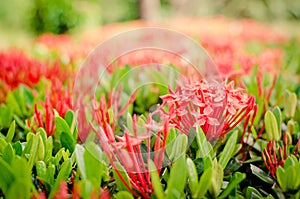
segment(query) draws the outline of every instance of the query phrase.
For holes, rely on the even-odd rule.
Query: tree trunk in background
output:
[[[159,19],[160,13],[160,0],[140,0],[140,15],[143,20],[150,21],[150,22]]]

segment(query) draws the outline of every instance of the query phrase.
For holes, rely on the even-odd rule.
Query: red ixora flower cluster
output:
[[[72,95],[71,84],[65,88],[60,80],[56,80],[52,82],[50,94],[46,94],[46,97],[45,102],[40,102],[41,108],[39,109],[37,104],[34,105],[34,110],[33,121],[27,120],[27,126],[33,130],[35,133],[38,127],[40,127],[45,128],[47,135],[50,136],[54,134],[55,132],[55,123],[54,110],[56,110],[59,116],[64,117],[66,113],[68,110],[72,110],[73,105],[72,100]]]
[[[243,120],[248,121],[246,123],[251,119],[253,120],[256,114],[257,106],[254,97],[247,94],[243,89],[239,88],[235,89],[233,82],[228,83],[224,82],[220,84],[215,82],[209,83],[203,80],[194,83],[193,80],[179,82],[183,85],[178,85],[175,91],[170,88],[169,89],[170,94],[165,95],[160,98],[164,101],[163,102],[160,109],[169,119],[172,124],[183,133],[187,135],[192,127],[194,130],[196,126],[200,126],[206,135],[208,140],[222,136],[229,132]],[[246,130],[248,124],[244,124],[244,134]]]
[[[120,91],[113,94],[109,93],[107,101],[103,95],[98,104],[95,99],[93,103],[94,120],[101,127],[98,129],[92,125],[91,125],[100,143],[103,150],[106,154],[117,175],[130,192],[137,197],[143,196],[141,197],[150,199],[153,192],[153,188],[150,178],[150,166],[149,161],[154,161],[158,174],[163,165],[164,153],[166,145],[166,141],[170,126],[169,120],[165,119],[159,124],[153,120],[152,115],[157,113],[150,113],[147,121],[143,124],[138,125],[138,118],[135,114],[132,118],[132,129],[124,126],[119,135],[117,135],[116,121],[120,118],[129,105],[133,103],[137,93],[136,90],[122,109],[120,106]],[[121,173],[125,171],[129,178],[129,182],[126,181]],[[114,115],[117,116],[113,118],[109,112],[110,108],[114,110]],[[151,144],[151,138],[156,138],[153,147]],[[142,151],[142,147],[144,147],[143,153]]]
[[[24,52],[20,50],[12,50],[4,52],[0,52],[0,81],[4,82],[10,90],[15,88],[21,84],[24,84],[30,87],[35,86],[43,77],[50,80],[58,79],[63,82],[73,77],[74,72],[73,69],[68,66],[61,66],[59,62],[51,63],[47,61],[41,61],[30,57]]]
[[[138,125],[136,114],[132,119],[132,127],[121,127],[121,132],[117,134],[116,122],[123,114],[126,107],[134,101],[137,92],[133,93],[126,105],[122,108],[119,103],[120,99],[120,91],[109,93],[108,100],[102,95],[99,104],[95,99],[93,102],[93,121],[100,125],[99,129],[94,126],[90,123],[91,128],[95,133],[100,143],[103,150],[107,155],[117,175],[131,193],[137,197],[150,198],[153,189],[150,177],[149,161],[152,160],[158,170],[158,174],[163,166],[167,136],[170,128],[176,128],[184,134],[188,134],[190,129],[200,126],[206,134],[209,140],[224,135],[235,127],[243,120],[245,120],[244,129],[244,133],[249,123],[253,123],[253,120],[256,113],[257,107],[253,96],[249,96],[244,90],[239,88],[235,89],[233,82],[228,83],[224,82],[220,84],[214,83],[211,84],[203,80],[195,82],[191,80],[181,81],[182,85],[178,85],[175,91],[169,89],[170,94],[161,97],[164,102],[153,112],[149,113],[148,120],[141,126]],[[123,170],[128,174],[129,180],[128,183],[121,174]],[[155,116],[161,117],[159,121],[154,120]],[[115,117],[113,117],[109,110],[113,110]],[[153,144],[151,146],[151,139]]]
[[[264,163],[266,167],[269,171],[272,176],[276,179],[276,172],[278,167],[280,166],[284,167],[284,163],[290,154],[289,155],[288,140],[286,132],[283,136],[283,148],[277,145],[275,140],[272,140],[268,142],[267,147],[263,150],[262,155]],[[294,151],[294,155],[297,156],[298,156],[298,150],[300,147],[300,139],[299,139],[295,147]]]

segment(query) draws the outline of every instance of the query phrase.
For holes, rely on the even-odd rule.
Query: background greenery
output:
[[[11,40],[15,43],[19,43],[25,37],[29,37],[46,32],[52,32],[56,34],[81,30],[92,27],[104,25],[109,23],[139,19],[141,15],[140,10],[140,0],[44,0],[36,0],[32,1],[18,0],[11,0],[9,1],[1,1],[0,6],[0,32],[1,44]],[[273,22],[287,24],[292,23],[292,27],[297,27],[294,23],[300,21],[300,1],[290,0],[220,0],[216,1],[204,0],[160,0],[160,7],[157,13],[159,17],[167,19],[171,17],[182,16],[198,16],[223,15],[236,18],[250,18],[269,23]]]

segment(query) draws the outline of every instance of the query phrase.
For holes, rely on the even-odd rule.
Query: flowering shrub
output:
[[[70,35],[57,36],[46,34],[36,39],[32,51],[10,50],[0,52],[0,198],[203,198],[300,198],[300,152],[300,106],[299,63],[300,49],[295,41],[256,22],[247,20],[237,21],[218,17],[199,19],[176,19],[165,26],[176,29],[194,38],[208,50],[216,64],[221,77],[219,81],[201,77],[188,68],[189,63],[176,55],[162,50],[149,49],[124,54],[110,63],[89,104],[85,96],[85,90],[79,90],[81,99],[74,99],[74,91],[75,77],[83,60],[90,50],[97,44],[115,33],[132,28],[150,26],[141,21],[110,25],[94,31],[84,33],[77,41]],[[180,23],[194,24],[187,29],[181,29]],[[149,63],[154,65],[155,72],[146,69]],[[90,71],[88,83],[98,71]],[[84,105],[85,109],[76,109],[77,101]],[[145,82],[150,82],[155,78],[155,83],[145,86]],[[179,71],[181,76],[177,78]]]

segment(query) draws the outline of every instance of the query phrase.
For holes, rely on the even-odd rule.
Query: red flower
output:
[[[269,141],[266,148],[263,150],[262,155],[264,163],[267,168],[272,176],[276,179],[276,172],[278,167],[280,166],[284,167],[284,163],[288,156],[290,155],[288,151],[288,140],[286,132],[283,136],[283,149],[282,147],[277,145],[277,143],[273,140]],[[300,147],[300,139],[299,139],[295,147],[294,151],[294,155],[297,156],[298,156],[298,150]]]
[[[37,129],[38,128],[44,128],[48,136],[54,135],[55,131],[54,112],[51,104],[50,103],[49,97],[46,97],[46,100],[44,104],[43,102],[43,108],[42,113],[38,108],[36,103],[34,106],[34,110],[33,123],[30,122],[30,120],[27,120],[27,124],[35,133]]]
[[[220,85],[214,83],[212,84],[203,80],[194,83],[190,81],[183,82],[183,84],[178,86],[175,91],[169,88],[170,94],[161,97],[163,101],[160,110],[170,119],[170,123],[175,125],[180,131],[187,135],[191,127],[195,129],[195,126],[201,126],[207,137],[210,140],[224,135],[235,127],[243,120],[251,117],[252,115],[251,111],[256,109],[256,105],[253,96],[249,96],[242,88],[234,89],[234,85],[233,82],[228,83],[225,82]],[[166,106],[169,111],[164,111]]]
[[[135,114],[132,119],[132,131],[126,128],[120,132],[123,135],[114,135],[119,132],[116,127],[116,122],[122,115],[126,107],[134,101],[137,92],[134,92],[126,105],[122,108],[120,108],[119,101],[120,91],[115,94],[117,95],[109,94],[108,102],[107,104],[106,99],[103,95],[98,106],[97,101],[93,101],[94,119],[100,127],[99,130],[92,126],[93,131],[95,132],[103,150],[109,159],[118,176],[130,192],[137,197],[141,196],[144,198],[150,198],[153,191],[152,184],[150,179],[149,164],[148,164],[152,157],[152,152],[153,154],[154,161],[159,173],[163,161],[167,135],[168,135],[169,124],[169,120],[164,119],[160,125],[152,119],[152,113],[148,118],[147,125],[143,126],[138,126],[137,121],[137,117]],[[129,183],[122,177],[118,164],[123,167],[129,178]],[[120,110],[113,113],[117,116],[113,119],[108,112],[111,107],[114,110]],[[155,132],[155,143],[152,148],[150,138],[151,138]],[[145,155],[143,155],[141,146],[145,146],[146,150]]]

